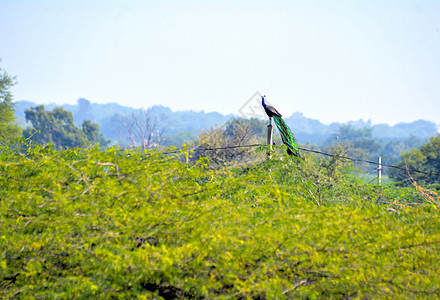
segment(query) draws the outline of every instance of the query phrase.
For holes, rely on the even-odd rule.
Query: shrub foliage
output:
[[[0,158],[0,297],[101,298],[218,298],[222,299],[351,298],[438,297],[440,279],[438,274],[440,242],[439,216],[436,204],[423,204],[423,199],[415,189],[368,184],[358,179],[347,165],[333,158],[319,158],[307,156],[300,162],[284,156],[250,164],[218,169],[208,168],[209,162],[203,158],[194,163],[185,164],[181,158],[187,150],[166,156],[158,151],[121,151],[115,148],[102,151],[98,148],[58,150],[49,147],[36,146],[22,149],[1,148]]]

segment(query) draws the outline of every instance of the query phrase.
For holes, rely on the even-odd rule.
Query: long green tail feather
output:
[[[275,115],[273,117],[276,125],[280,132],[280,134],[282,138],[283,143],[287,146],[287,153],[294,156],[301,157],[301,154],[298,148],[294,137],[290,129],[282,118]]]

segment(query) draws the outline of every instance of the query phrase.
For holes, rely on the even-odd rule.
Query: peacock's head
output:
[[[262,106],[265,107],[266,107],[265,100],[265,96],[266,98],[265,94],[263,97],[262,95]]]

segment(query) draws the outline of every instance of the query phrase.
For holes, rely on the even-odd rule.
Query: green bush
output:
[[[63,150],[37,146],[23,149],[1,148],[0,154],[0,297],[43,298],[175,298],[265,299],[304,298],[438,298],[440,234],[438,209],[433,205],[397,205],[392,203],[412,203],[415,193],[398,187],[367,184],[352,173],[351,166],[332,158],[321,159],[305,155],[304,161],[298,161],[286,156],[227,168],[211,169],[206,158],[186,165],[180,158],[188,149],[167,156],[157,151],[121,151],[115,147],[101,152],[99,148]]]

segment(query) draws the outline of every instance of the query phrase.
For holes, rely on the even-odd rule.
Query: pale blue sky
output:
[[[98,103],[115,102],[129,106],[146,108],[156,104],[168,106],[175,110],[199,110],[238,114],[240,107],[257,91],[267,95],[267,99],[285,116],[301,111],[305,116],[326,122],[371,119],[373,123],[394,123],[425,119],[440,124],[440,1],[226,1],[0,1],[0,65],[11,75],[16,75],[19,83],[13,90],[16,100],[28,100],[40,103],[75,103],[81,96]]]

